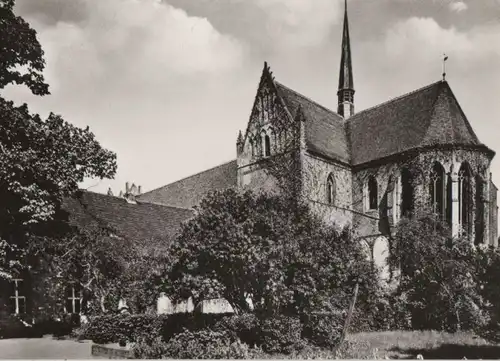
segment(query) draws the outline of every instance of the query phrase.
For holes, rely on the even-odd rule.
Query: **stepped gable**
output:
[[[158,239],[172,239],[178,231],[182,222],[192,217],[194,213],[190,210],[147,203],[131,203],[123,198],[85,191],[81,191],[71,198],[66,198],[63,202],[63,208],[68,214],[69,224],[82,229],[90,229],[102,226],[109,227],[119,236],[135,241],[140,241]]]
[[[300,106],[305,118],[305,126],[306,146],[309,151],[319,154],[325,157],[345,163],[350,163],[350,158],[347,137],[343,118],[334,112],[280,83],[275,81],[276,88],[280,97],[281,97],[292,116],[295,117]]]
[[[237,162],[234,160],[202,172],[142,194],[137,197],[137,201],[160,204],[188,209],[192,208],[200,202],[209,191],[222,190],[237,186]]]
[[[363,111],[352,116],[347,123],[353,165],[358,165],[419,148],[444,145],[481,147],[492,154],[495,154],[479,141],[446,81],[439,81],[407,94]]]

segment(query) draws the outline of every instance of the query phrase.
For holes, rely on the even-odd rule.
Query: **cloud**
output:
[[[451,11],[459,13],[464,11],[468,9],[468,8],[467,4],[462,1],[454,1],[449,4],[449,8]]]
[[[267,32],[277,44],[300,46],[312,46],[321,44],[329,34],[330,29],[332,24],[336,23],[340,17],[342,1],[322,0],[307,1],[301,0],[256,0],[255,4],[265,12]]]

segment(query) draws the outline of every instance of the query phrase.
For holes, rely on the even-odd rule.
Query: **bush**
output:
[[[98,344],[115,343],[125,340],[129,342],[133,342],[145,335],[152,338],[160,337],[165,317],[154,315],[136,315],[114,314],[112,315],[102,315],[91,319],[84,333],[83,338],[89,339]]]
[[[265,352],[274,353],[283,353],[288,354],[295,350],[300,350],[305,344],[302,338],[302,324],[298,318],[288,316],[280,315],[266,319],[261,323],[262,347]]]
[[[242,359],[257,358],[262,356],[261,352],[255,349],[251,349],[245,344],[226,331],[219,332],[208,329],[193,332],[189,331],[185,331],[173,337],[165,346],[163,357],[179,359]],[[153,356],[157,357],[158,353]]]
[[[0,322],[0,338],[24,338],[39,337],[43,336],[30,324],[25,324],[19,317],[12,315],[1,317]]]
[[[304,324],[302,333],[302,337],[307,340],[313,345],[332,349],[337,345],[340,339],[345,320],[345,316],[340,314],[330,315],[309,315],[303,320]]]
[[[247,314],[227,316],[223,318],[214,326],[214,330],[220,332],[227,331],[231,333],[242,341],[250,346],[261,345],[261,334],[259,321],[255,315],[250,313],[245,313]]]

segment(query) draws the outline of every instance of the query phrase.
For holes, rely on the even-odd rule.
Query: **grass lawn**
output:
[[[43,338],[23,339],[0,339],[0,358],[3,359],[92,359],[91,354],[91,344],[89,341],[81,342],[70,340],[59,340],[53,339],[50,335]]]
[[[361,333],[349,335],[347,339],[354,342],[359,346],[345,355],[345,357],[366,358],[385,358],[386,356],[392,359],[415,359],[419,353],[426,359],[461,359],[465,357],[468,359],[500,359],[500,345],[492,344],[470,333],[462,332],[453,334],[433,331],[392,331],[388,332],[381,332]]]

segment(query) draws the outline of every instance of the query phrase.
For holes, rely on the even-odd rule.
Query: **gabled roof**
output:
[[[305,118],[305,126],[306,146],[308,150],[345,163],[350,163],[350,158],[347,137],[343,118],[336,113],[315,102],[278,82],[274,81],[279,95],[283,100],[291,115],[295,117],[300,106]]]
[[[182,222],[192,217],[194,213],[190,210],[147,203],[129,203],[123,198],[85,191],[81,191],[71,198],[66,198],[63,202],[63,208],[68,214],[68,220],[70,225],[85,229],[93,228],[98,226],[111,228],[119,236],[135,241],[144,241],[160,239],[171,239],[178,231]]]
[[[479,141],[446,81],[440,81],[356,114],[351,117],[347,123],[353,165],[358,165],[414,149],[432,146],[473,146],[482,147],[489,152],[493,153]]]
[[[208,192],[217,190],[221,190],[237,186],[237,162],[234,160],[213,168],[145,193],[136,198],[141,202],[148,202],[189,209],[197,205]]]

